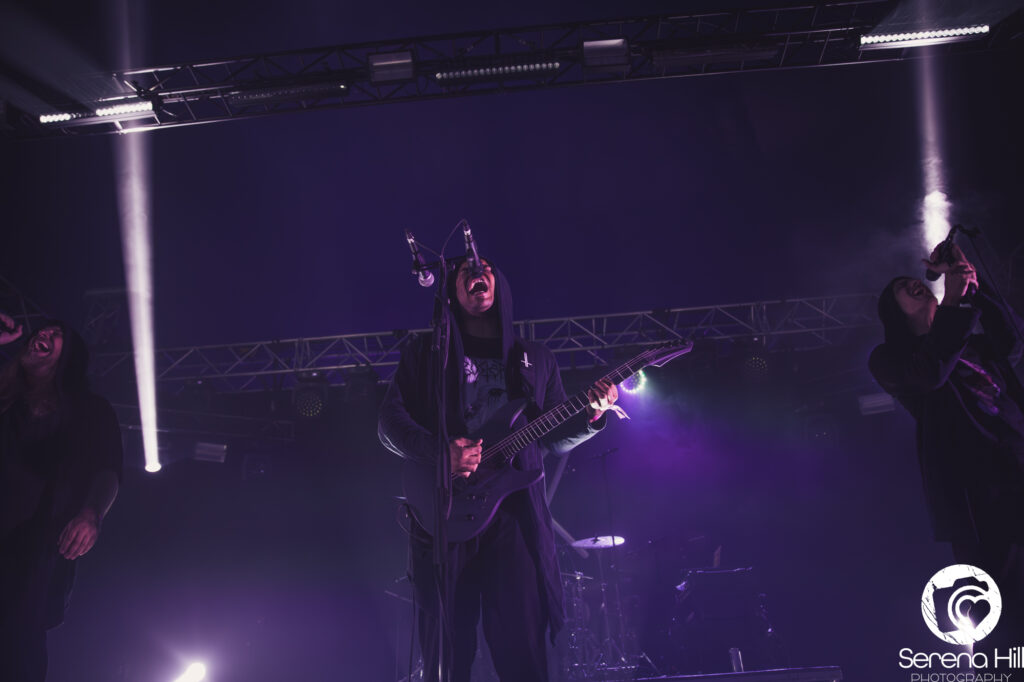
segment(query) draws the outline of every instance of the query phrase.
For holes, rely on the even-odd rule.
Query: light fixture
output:
[[[139,100],[141,101],[128,102],[107,107],[98,108],[95,111],[96,116],[104,117],[109,116],[117,116],[136,113],[153,111],[154,105],[151,100]]]
[[[860,37],[860,49],[864,50],[915,47],[971,40],[989,33],[990,29],[989,25],[976,25],[963,27],[883,34],[865,34]]]
[[[411,51],[373,54],[369,56],[369,62],[370,78],[372,82],[382,82],[413,79],[414,75],[414,65]]]
[[[591,68],[618,70],[629,65],[629,46],[625,38],[586,41],[582,44],[584,67]]]
[[[339,97],[347,93],[348,88],[346,84],[339,81],[333,80],[320,82],[271,85],[235,90],[228,93],[227,98],[234,105],[270,104],[308,99],[320,99],[332,97]]]
[[[193,453],[193,459],[199,461],[203,461],[223,464],[225,462],[228,445],[220,443],[196,442]]]
[[[647,384],[647,378],[645,372],[641,369],[640,371],[623,381],[618,387],[627,394],[636,394],[641,392]]]
[[[328,385],[326,377],[320,371],[309,371],[300,373],[297,378],[297,383],[293,390],[292,401],[293,407],[297,415],[305,419],[315,419],[321,417],[326,410],[328,393]]]
[[[435,77],[436,81],[449,82],[460,80],[480,79],[485,80],[498,78],[517,77],[531,77],[539,75],[545,72],[554,72],[559,70],[561,65],[556,61],[535,61],[529,63],[501,65],[482,65],[436,72]]]

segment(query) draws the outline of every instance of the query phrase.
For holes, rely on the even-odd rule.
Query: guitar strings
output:
[[[485,450],[481,457],[481,464],[503,454],[502,451],[529,430],[531,426],[542,426],[542,431],[540,435],[529,437],[526,443],[516,448],[515,453],[530,442],[541,437],[585,409],[588,403],[587,389],[576,394],[562,403],[544,413],[536,419],[507,435],[496,444]],[[676,342],[671,342],[647,350],[603,376],[602,380],[618,379],[615,383],[619,383],[646,366],[646,356],[657,353],[665,347]],[[569,403],[573,403],[570,414],[562,419],[557,413]],[[547,424],[547,431],[543,431],[544,421],[555,419],[554,425]],[[633,363],[641,362],[640,366],[633,370]],[[452,474],[452,480],[459,478],[459,474]],[[578,407],[575,403],[577,401],[581,403]]]

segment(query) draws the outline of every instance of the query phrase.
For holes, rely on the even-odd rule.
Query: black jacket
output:
[[[978,472],[994,470],[991,459],[1006,456],[999,453],[1000,434],[994,432],[991,422],[983,423],[968,407],[971,393],[955,370],[962,355],[968,347],[980,357],[983,364],[998,371],[1006,385],[1006,396],[1024,408],[1024,391],[1013,367],[1021,358],[1022,344],[1012,325],[1018,320],[1011,310],[998,303],[984,285],[968,307],[938,306],[930,331],[905,343],[886,343],[874,348],[869,360],[869,368],[880,385],[903,405],[915,419],[918,457],[926,499],[936,541],[978,541],[978,529],[972,515],[970,496],[979,486],[1012,482],[980,481]],[[1019,479],[1022,473],[1017,462],[1002,462],[1003,468]],[[979,319],[984,333],[971,333]]]
[[[405,458],[435,461],[443,440],[436,433],[437,416],[430,376],[433,359],[430,336],[422,336],[413,340],[404,350],[379,412],[378,432],[381,442],[391,451]],[[506,382],[510,399],[525,397],[532,400],[540,414],[566,399],[554,354],[542,344],[515,337],[513,326],[511,293],[507,280],[492,264],[496,285],[495,305],[500,322],[503,355],[507,369]],[[518,520],[524,536],[534,555],[541,581],[541,594],[545,596],[552,637],[564,623],[561,582],[556,558],[551,519],[543,479],[525,490],[529,500]],[[545,453],[564,454],[603,428],[605,416],[590,425],[584,412],[561,426],[540,442],[529,446],[516,456],[523,469],[542,468]],[[447,365],[447,423],[449,440],[468,433],[463,419],[462,342],[455,314],[449,319],[452,328],[450,353]],[[453,287],[449,287],[453,306],[457,305]]]

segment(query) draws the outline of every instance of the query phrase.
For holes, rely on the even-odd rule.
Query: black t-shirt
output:
[[[0,415],[0,539],[6,538],[13,530],[31,521],[42,532],[57,533],[80,511],[86,500],[95,475],[104,470],[113,472],[121,479],[123,451],[119,426],[115,412],[106,400],[93,394],[87,394],[69,404],[65,415],[59,420],[54,416],[38,418],[31,416],[25,403],[17,403]]]
[[[464,395],[463,416],[467,427],[471,433],[477,430],[508,402],[508,392],[506,384],[506,367],[501,354],[501,338],[481,338],[463,334],[464,351],[463,378]]]

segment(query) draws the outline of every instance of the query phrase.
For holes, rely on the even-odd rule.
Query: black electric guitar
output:
[[[484,447],[479,468],[467,478],[453,474],[451,511],[448,521],[447,534],[449,542],[463,542],[476,536],[486,527],[504,498],[539,481],[544,475],[543,469],[521,470],[512,465],[516,454],[584,410],[589,402],[586,389],[520,427],[527,401],[522,399],[509,402],[480,429],[469,437],[483,440]],[[431,534],[434,530],[436,487],[436,472],[433,464],[406,460],[403,471],[404,492],[416,521]],[[676,340],[650,347],[601,378],[618,384],[648,366],[660,367],[692,350],[691,340]]]

